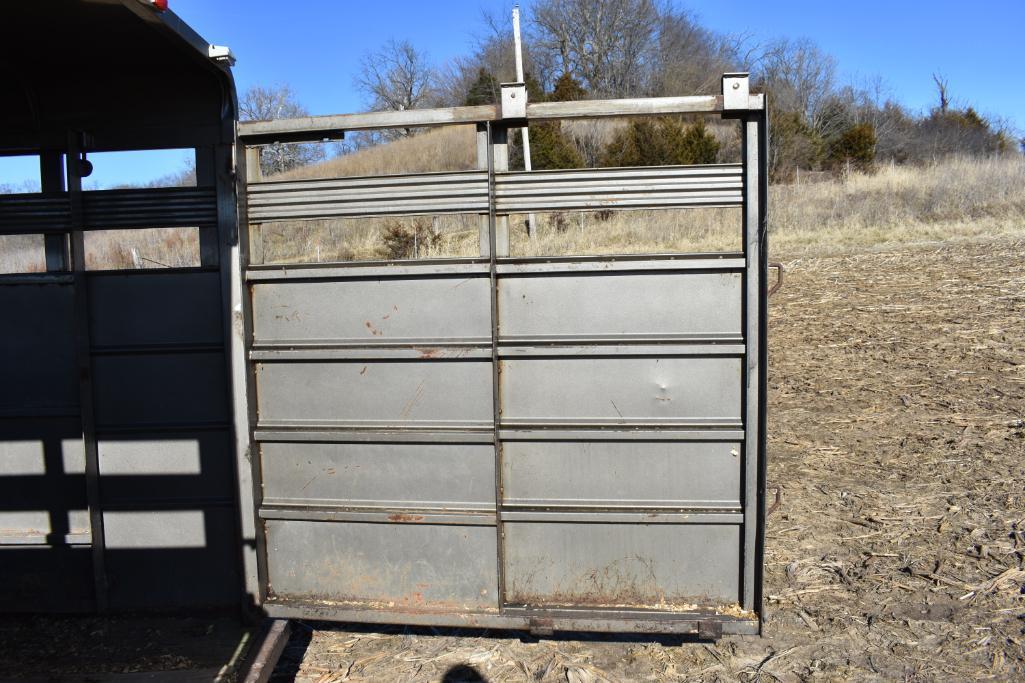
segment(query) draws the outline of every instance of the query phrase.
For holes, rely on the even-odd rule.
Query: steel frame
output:
[[[376,509],[302,504],[265,496],[260,444],[278,442],[486,443],[495,447],[495,510],[416,510],[417,523],[495,526],[500,609],[402,609],[376,605],[276,597],[268,594],[268,544],[262,520],[256,527],[259,596],[272,617],[499,628],[678,633],[706,636],[758,633],[761,627],[765,489],[766,299],[766,113],[763,95],[748,95],[746,74],[726,74],[723,95],[711,96],[527,104],[526,119],[504,117],[500,105],[240,123],[238,144],[248,166],[244,224],[255,225],[265,221],[339,216],[410,215],[450,212],[481,215],[480,257],[431,260],[289,265],[263,265],[260,246],[242,229],[240,268],[247,290],[241,300],[246,366],[235,374],[236,395],[249,397],[247,423],[237,428],[250,434],[254,513],[257,519],[393,522],[404,512],[385,505]],[[651,522],[656,515],[659,523],[742,524],[740,615],[707,609],[680,612],[636,609],[517,606],[506,601],[505,523],[530,520]],[[521,509],[503,502],[503,444],[509,440],[570,440],[580,438],[599,440],[739,441],[744,445],[740,508],[666,511],[653,515],[624,508],[620,513]],[[681,344],[681,355],[743,357],[741,417],[737,421],[644,422],[574,420],[566,424],[503,418],[500,390],[502,362],[516,357],[578,355],[601,350],[602,355],[659,356],[667,344]],[[503,337],[499,328],[499,280],[518,273],[655,272],[718,272],[739,274],[743,281],[742,334],[709,338],[628,335],[623,338],[555,335]],[[494,419],[490,424],[419,423],[396,428],[368,423],[276,420],[260,415],[256,393],[258,364],[279,361],[395,360],[421,358],[429,346],[432,357],[490,360]],[[467,338],[410,338],[370,343],[363,340],[267,340],[254,337],[254,285],[403,276],[456,276],[487,277],[490,297],[490,335]],[[508,172],[508,129],[530,121],[666,114],[717,114],[740,121],[742,136],[742,163],[715,166],[526,172]],[[509,258],[508,213],[574,209],[591,210],[611,206],[618,209],[702,206],[739,206],[743,217],[743,252],[727,255],[673,255],[537,258]],[[450,125],[476,124],[479,171],[325,180],[265,182],[259,176],[259,146],[270,143],[315,141],[343,136],[346,131]]]

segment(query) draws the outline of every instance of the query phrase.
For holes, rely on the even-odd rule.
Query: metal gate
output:
[[[523,628],[701,633],[759,632],[763,505],[765,350],[765,117],[763,96],[749,94],[747,74],[726,74],[721,96],[526,104],[523,84],[504,84],[501,105],[241,123],[248,168],[247,210],[250,229],[267,222],[360,216],[462,214],[480,216],[480,255],[470,258],[289,265],[261,265],[257,240],[243,243],[249,395],[261,597],[270,615],[360,621]],[[742,140],[742,163],[698,166],[509,172],[508,129],[547,120],[700,113],[738,119]],[[510,258],[508,214],[546,211],[706,207],[742,207],[743,252],[726,254]],[[261,180],[258,146],[275,142],[323,140],[349,131],[477,123],[478,171],[316,180]]]

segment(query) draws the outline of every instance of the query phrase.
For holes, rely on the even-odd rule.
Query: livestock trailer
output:
[[[16,238],[46,254],[43,272],[0,274],[0,511],[0,609],[7,611],[71,611],[161,609],[234,609],[243,601],[241,531],[231,375],[231,278],[237,263],[236,189],[233,167],[237,103],[229,64],[173,13],[139,0],[18,0],[0,8],[0,64],[4,93],[0,116],[0,155],[28,155],[38,159],[40,192],[0,195],[0,234],[8,246]],[[159,149],[191,150],[195,163],[195,187],[82,190],[93,164],[102,173],[104,153]],[[193,257],[178,267],[145,268],[97,262],[97,242],[129,242],[154,230],[183,235]]]
[[[271,617],[519,629],[663,632],[711,636],[759,633],[764,515],[766,311],[766,124],[764,95],[750,93],[747,74],[724,74],[721,95],[530,103],[522,83],[505,84],[495,105],[238,122],[229,55],[203,41],[174,15],[139,0],[92,0],[75,3],[15,3],[4,9],[2,65],[17,74],[15,106],[1,112],[0,154],[38,154],[42,192],[0,196],[0,234],[39,234],[47,272],[0,275],[0,304],[8,313],[0,359],[0,608],[11,610],[257,606]],[[567,121],[686,115],[721,117],[736,126],[741,156],[734,164],[524,171],[510,168],[512,130]],[[514,250],[515,215],[684,211],[714,208],[736,210],[739,249],[724,253],[661,253],[538,256]],[[349,177],[261,176],[261,149],[389,130],[408,131],[456,126],[472,129],[476,162],[462,170]],[[472,250],[445,258],[275,259],[266,240],[326,222],[411,218],[457,218],[472,227]],[[187,188],[82,190],[89,152],[154,148],[194,148],[197,184]],[[198,233],[198,262],[183,268],[96,270],[89,266],[87,244],[91,231],[187,228]],[[46,51],[33,49],[40,34],[51,38]]]

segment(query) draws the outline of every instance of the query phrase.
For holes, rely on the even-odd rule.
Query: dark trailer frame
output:
[[[44,235],[46,272],[0,275],[0,309],[5,313],[0,335],[0,610],[33,612],[156,609],[238,609],[244,602],[244,547],[252,542],[241,534],[234,404],[231,389],[233,273],[237,273],[237,226],[234,151],[237,110],[229,53],[208,44],[174,14],[143,0],[28,0],[3,3],[0,13],[0,72],[4,90],[0,112],[0,155],[38,155],[42,192],[0,195],[0,234]],[[198,228],[200,261],[197,267],[93,271],[86,267],[87,232],[97,229]],[[83,191],[84,157],[92,152],[194,148],[197,187]]]
[[[246,289],[243,302],[261,604],[272,617],[520,629],[667,632],[702,635],[757,634],[761,625],[764,516],[766,313],[766,123],[764,95],[750,93],[748,74],[725,74],[722,95],[527,104],[524,84],[503,84],[500,105],[243,122],[238,130],[247,165],[242,260]],[[688,114],[736,119],[742,144],[741,163],[636,168],[509,171],[509,131],[531,122]],[[732,253],[519,257],[509,255],[511,213],[687,208],[737,207],[743,248]],[[352,130],[476,125],[476,170],[363,177],[277,180],[260,178],[259,149],[268,143],[330,140]],[[479,252],[460,258],[329,263],[264,263],[263,225],[327,219],[441,215],[479,219]]]

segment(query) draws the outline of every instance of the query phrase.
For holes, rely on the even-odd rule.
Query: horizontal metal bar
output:
[[[92,355],[114,356],[133,355],[188,353],[212,353],[224,351],[223,344],[200,342],[183,342],[181,343],[151,344],[117,345],[94,345],[89,349]]]
[[[227,430],[231,428],[231,424],[226,422],[211,421],[209,422],[183,422],[123,424],[113,424],[97,425],[96,432],[98,436],[128,434],[179,433],[184,433]]]
[[[551,619],[552,629],[562,631],[632,633],[656,633],[698,635],[700,622],[713,622],[721,624],[723,635],[757,635],[759,631],[757,615],[741,618],[716,613],[714,608],[684,612],[650,612],[631,610],[615,612],[592,610],[563,610],[557,611],[506,607],[501,611],[433,611],[422,609],[411,611],[373,609],[370,604],[325,602],[270,598],[263,606],[268,615],[275,618],[311,619],[347,622],[402,624],[418,626],[466,627],[528,630],[535,619]]]
[[[499,344],[531,346],[540,345],[609,345],[643,343],[656,345],[661,344],[679,345],[684,344],[714,345],[719,344],[730,345],[743,344],[742,334],[702,334],[698,333],[688,334],[639,334],[623,333],[598,335],[578,334],[565,334],[503,335],[499,337]]]
[[[678,114],[685,113],[715,113],[723,110],[722,96],[693,96],[599,100],[583,100],[560,102],[549,102],[527,103],[527,120],[595,118],[607,117]]]
[[[593,500],[581,499],[534,498],[510,497],[506,496],[501,506],[503,510],[566,512],[654,512],[693,513],[723,512],[738,513],[742,511],[739,499],[733,501],[711,500],[666,500],[598,499]]]
[[[743,522],[742,512],[730,513],[650,511],[640,512],[632,512],[597,510],[589,511],[527,511],[510,509],[503,505],[502,516],[503,522],[569,523],[650,524],[656,523],[669,524],[739,524]]]
[[[262,519],[376,523],[475,526],[496,526],[496,513],[470,510],[448,512],[406,509],[381,510],[359,509],[349,509],[327,506],[273,506],[264,505],[257,512]]]
[[[431,109],[358,113],[354,114],[302,117],[298,118],[240,122],[239,127],[239,138],[247,145],[269,144],[283,140],[286,135],[293,141],[304,139],[314,141],[328,137],[335,137],[339,132],[393,128],[411,128],[466,124],[497,120],[499,116],[498,106],[493,105]]]
[[[255,344],[249,358],[256,361],[323,360],[389,360],[402,359],[425,360],[491,360],[491,344],[445,346],[443,341],[437,345],[423,346],[366,345],[362,346],[336,345],[300,345],[294,346],[279,344]]]
[[[317,141],[325,139],[336,139],[346,131],[383,129],[388,128],[411,128],[482,123],[501,119],[500,107],[494,105],[378,112],[329,116],[315,116],[264,121],[248,121],[239,123],[239,137],[247,145],[270,144],[276,142]],[[723,108],[722,96],[671,97],[527,103],[526,120],[572,119],[697,113],[721,113]],[[764,109],[764,96],[752,94],[749,98],[749,110]]]
[[[466,171],[376,175],[372,176],[354,176],[330,178],[315,178],[295,180],[267,180],[248,184],[247,189],[251,202],[258,201],[262,204],[268,204],[276,200],[281,203],[298,192],[314,194],[337,192],[362,196],[393,196],[395,192],[405,189],[420,188],[427,190],[444,187],[452,189],[467,188],[478,182],[488,183],[486,171],[470,170]]]
[[[634,429],[618,427],[608,427],[600,429],[577,429],[569,428],[557,429],[549,428],[541,429],[526,427],[510,427],[504,424],[499,431],[499,437],[504,441],[518,440],[523,441],[736,441],[744,438],[744,432],[741,428],[731,429],[697,429],[663,428],[656,430],[640,428]]]
[[[618,256],[595,259],[587,259],[567,257],[543,259],[539,258],[527,259],[498,259],[497,269],[498,275],[513,275],[539,273],[622,272],[657,271],[709,271],[713,272],[734,271],[743,271],[746,260],[732,253],[705,254],[682,258],[675,258],[669,255],[658,257],[646,255],[642,258],[626,258]]]
[[[307,499],[301,498],[264,496],[262,503],[263,507],[288,509],[301,508],[319,508],[355,510],[374,512],[387,511],[408,511],[438,513],[463,512],[478,513],[482,512],[494,514],[495,506],[493,502],[486,504],[478,504],[462,502],[450,502],[403,500],[367,500],[311,498]],[[263,457],[268,457],[264,452]]]
[[[668,357],[691,356],[742,356],[745,352],[744,344],[663,344],[659,345],[641,344],[632,345],[627,343],[592,345],[508,345],[501,341],[497,351],[498,358],[547,357],[597,357],[620,356],[651,356]]]
[[[693,418],[682,421],[675,417],[650,417],[643,420],[634,420],[610,418],[578,418],[570,421],[560,418],[543,418],[535,417],[526,419],[505,418],[501,420],[501,427],[506,428],[549,426],[559,428],[591,428],[618,427],[622,429],[638,429],[649,428],[660,429],[664,427],[673,428],[726,429],[743,426],[741,422],[727,417],[705,418]]]
[[[81,413],[78,405],[65,405],[38,406],[26,405],[0,407],[0,418],[15,418],[28,419],[37,418],[70,417],[77,416]]]
[[[419,261],[334,263],[328,264],[294,264],[254,267],[252,266],[246,271],[246,281],[253,282],[290,280],[337,280],[359,278],[416,277],[429,277],[443,275],[478,275],[487,276],[489,272],[488,262],[466,259],[454,260],[432,259]]]
[[[58,543],[50,539],[50,533],[32,532],[19,533],[6,530],[0,534],[0,547],[7,546],[52,546],[83,545],[87,546],[91,544],[91,535],[89,531],[75,532],[60,535]]]
[[[0,275],[0,285],[69,285],[74,283],[74,276],[70,273],[26,273],[24,274],[6,274]]]
[[[461,430],[453,429],[446,430],[440,429],[343,429],[331,426],[282,426],[283,423],[268,425],[261,422],[254,431],[254,439],[259,442],[314,442],[337,443],[453,443],[492,444],[494,440],[492,426]]]

